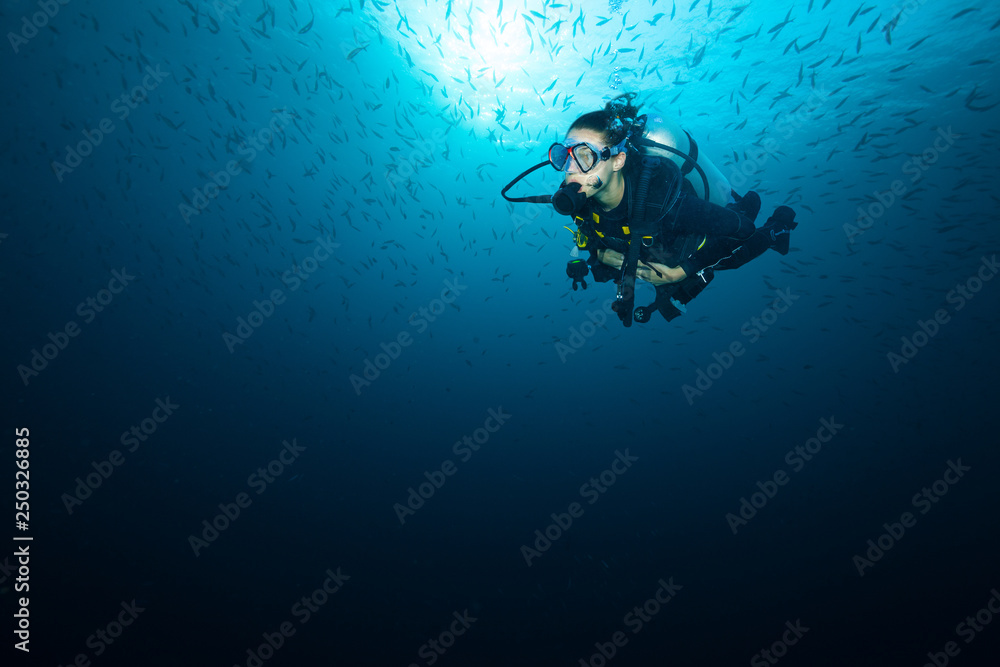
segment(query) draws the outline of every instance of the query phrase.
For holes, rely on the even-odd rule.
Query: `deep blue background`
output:
[[[997,253],[997,110],[996,65],[997,11],[936,4],[856,8],[816,2],[786,4],[695,3],[677,7],[660,2],[498,5],[403,2],[284,3],[239,5],[187,4],[71,1],[25,44],[6,44],[0,266],[5,360],[3,449],[13,462],[13,428],[31,428],[31,656],[10,650],[17,664],[67,664],[83,652],[97,665],[235,665],[285,620],[298,629],[267,665],[425,665],[417,652],[465,610],[478,619],[438,665],[578,665],[625,625],[622,617],[654,594],[662,577],[684,587],[609,665],[745,665],[798,619],[810,629],[782,665],[922,665],[997,588],[997,346],[1000,281],[991,281],[959,311],[946,297]],[[614,292],[608,283],[572,293],[563,270],[573,244],[552,211],[505,204],[498,189],[541,156],[576,117],[626,89],[679,120],[738,189],[762,192],[764,217],[782,203],[799,212],[790,255],[766,254],[738,271],[721,273],[682,318],[623,329],[613,316],[564,361],[558,352]],[[851,561],[958,458],[972,469],[862,578]],[[845,426],[735,537],[725,519],[816,432],[823,417]],[[639,460],[528,568],[519,551],[625,449]],[[81,505],[68,512],[63,497],[167,396],[180,407]],[[188,225],[178,210],[275,118],[293,118]],[[404,525],[392,508],[448,458],[458,470]],[[253,503],[196,558],[187,539],[243,491]],[[299,625],[291,607],[338,567],[351,578],[308,623]],[[897,373],[886,358],[940,308],[952,319]],[[277,288],[287,300],[231,354],[222,338]],[[71,320],[81,332],[27,385],[17,370]],[[86,641],[133,599],[146,610],[100,657]],[[294,438],[306,451],[258,496],[246,480]],[[79,167],[57,180],[53,165],[106,117],[115,126]],[[955,666],[996,665],[1000,628],[995,620],[954,658]],[[682,391],[736,340],[747,349],[704,393],[689,402]],[[88,324],[75,310],[123,269],[137,278]],[[413,339],[371,385],[356,392],[350,381],[403,331]],[[465,463],[451,449],[501,407],[512,417]],[[740,328],[767,309],[779,288],[799,297],[755,343]],[[849,225],[898,179],[907,191],[851,243]],[[312,254],[319,235],[340,245],[297,290],[281,277]],[[423,332],[407,318],[439,297],[447,279],[468,286]],[[148,65],[171,73],[121,120],[113,101],[141,83]],[[0,24],[16,34],[38,5],[5,1]],[[15,601],[10,575],[0,583],[7,638]],[[906,168],[927,149],[934,160],[915,182]],[[551,173],[519,185],[524,193],[552,190]],[[940,127],[960,136],[945,151],[932,149]],[[817,88],[829,93],[819,107],[803,106]],[[762,161],[758,149],[769,136],[778,146]]]

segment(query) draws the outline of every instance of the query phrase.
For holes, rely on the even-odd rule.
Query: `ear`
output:
[[[612,161],[612,166],[614,171],[620,171],[624,166],[626,162],[627,154],[624,151],[615,155]]]

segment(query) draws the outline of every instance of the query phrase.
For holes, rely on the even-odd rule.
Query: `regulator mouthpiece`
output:
[[[583,210],[586,200],[586,195],[581,190],[580,184],[575,182],[565,184],[558,189],[552,196],[552,205],[559,214],[566,215],[576,215]]]

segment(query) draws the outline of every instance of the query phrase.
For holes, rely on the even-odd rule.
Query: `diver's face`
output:
[[[567,164],[567,171],[564,179],[565,183],[579,183],[582,191],[587,197],[591,197],[602,191],[620,171],[625,163],[626,153],[620,153],[607,160],[599,161],[587,172],[583,173],[575,160],[571,156]],[[581,143],[586,143],[601,149],[607,146],[602,135],[594,131],[582,129],[577,129],[570,132],[563,143],[570,145]]]

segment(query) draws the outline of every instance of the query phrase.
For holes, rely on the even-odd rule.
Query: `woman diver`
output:
[[[590,260],[572,260],[567,270],[576,288],[590,268],[598,282],[613,280],[618,284],[618,298],[614,309],[627,327],[633,319],[645,323],[656,309],[669,321],[681,313],[684,306],[706,286],[717,270],[737,268],[772,247],[784,255],[788,250],[788,233],[797,226],[792,209],[781,205],[762,229],[753,226],[760,207],[760,197],[752,191],[740,197],[687,133],[658,116],[639,115],[634,93],[626,93],[610,101],[603,109],[579,116],[571,125],[563,142],[551,145],[547,161],[533,167],[505,187],[501,194],[510,201],[550,202],[559,213],[570,215],[578,226],[574,232],[577,248],[590,251]],[[566,173],[560,189],[550,197],[508,198],[505,192],[524,175],[546,164]],[[639,278],[656,286],[657,296],[655,303],[634,310],[634,279]]]

